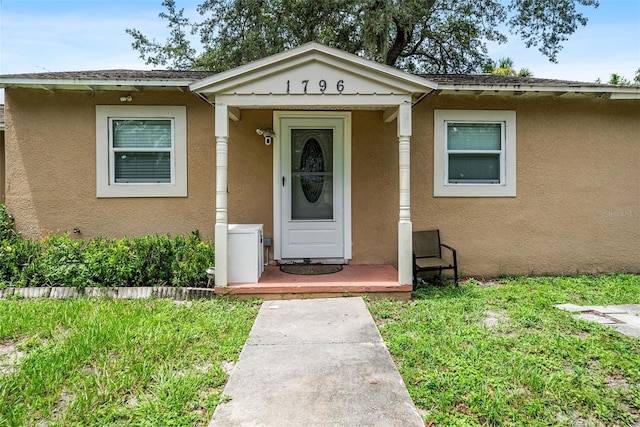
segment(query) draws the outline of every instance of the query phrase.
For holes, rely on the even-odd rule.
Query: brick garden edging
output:
[[[0,299],[11,297],[17,295],[24,298],[50,298],[59,299],[81,297],[85,296],[92,297],[105,297],[117,299],[171,299],[180,301],[204,299],[211,299],[215,298],[214,288],[168,287],[130,287],[112,288],[90,287],[82,289],[67,287],[27,287],[23,288],[8,288],[0,289]]]

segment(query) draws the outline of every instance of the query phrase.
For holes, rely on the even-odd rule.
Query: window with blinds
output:
[[[512,110],[440,110],[436,109],[434,113],[433,193],[435,197],[516,197],[516,112]]]
[[[446,129],[448,168],[447,175],[448,183],[456,184],[463,183],[490,184],[499,184],[501,180],[501,175],[504,140],[503,123],[476,123],[448,122]]]
[[[118,184],[137,183],[147,183],[152,184],[171,183],[173,179],[172,161],[174,146],[173,136],[174,123],[173,119],[119,119],[110,119],[111,141],[111,172],[112,182]]]

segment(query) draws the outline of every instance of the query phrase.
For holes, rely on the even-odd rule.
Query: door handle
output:
[[[284,188],[285,184],[285,178],[283,175],[282,180],[282,185]]]

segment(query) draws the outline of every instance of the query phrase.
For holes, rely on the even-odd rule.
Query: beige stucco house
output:
[[[0,87],[5,87],[5,202],[22,234],[34,237],[48,231],[78,230],[81,237],[199,232],[216,238],[216,286],[228,284],[228,224],[263,224],[265,237],[271,237],[270,262],[306,258],[353,264],[393,264],[398,270],[398,283],[411,284],[411,230],[440,229],[444,241],[457,248],[462,274],[480,275],[640,271],[640,89],[588,83],[488,75],[412,75],[314,42],[226,72],[113,71],[0,75]]]

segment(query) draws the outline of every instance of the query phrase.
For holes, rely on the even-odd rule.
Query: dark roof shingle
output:
[[[583,82],[566,80],[511,76],[491,74],[420,74],[421,77],[439,84],[470,85],[507,85],[511,86],[515,85],[530,86],[548,86],[571,87],[581,86],[598,87],[616,87],[612,85],[589,82]]]
[[[216,71],[186,71],[164,70],[136,70],[116,69],[114,70],[75,71],[13,74],[1,75],[0,79],[57,80],[74,80],[137,81],[189,81],[194,82],[215,75]],[[511,85],[574,87],[578,86],[603,87],[611,87],[612,85],[587,82],[526,77],[509,76],[489,74],[417,74],[421,77],[439,84],[470,85]]]
[[[116,69],[114,70],[74,71],[13,74],[4,75],[0,76],[3,79],[30,79],[37,80],[41,79],[64,80],[164,80],[190,80],[194,81],[206,78],[216,73],[209,71],[185,71],[163,70],[136,70]]]

